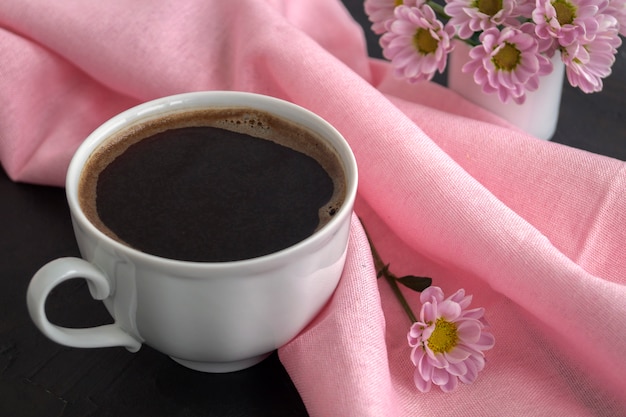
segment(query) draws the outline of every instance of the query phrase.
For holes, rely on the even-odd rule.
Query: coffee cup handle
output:
[[[76,278],[84,278],[88,283],[91,294],[96,300],[103,300],[111,294],[111,288],[107,277],[97,268],[83,259],[70,257],[53,260],[42,267],[32,278],[27,291],[27,307],[33,321],[40,331],[50,339],[60,344],[73,347],[88,348],[122,346],[135,353],[141,346],[141,342],[136,339],[123,329],[116,323],[81,329],[68,328],[55,325],[48,320],[45,310],[46,300],[53,288],[65,281]]]

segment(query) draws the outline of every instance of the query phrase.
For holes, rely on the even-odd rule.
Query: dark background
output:
[[[307,416],[306,411],[295,388],[275,354],[260,364],[247,370],[228,374],[204,374],[186,369],[146,345],[134,355],[121,348],[93,349],[77,349],[62,347],[50,341],[35,328],[26,312],[25,295],[30,277],[46,262],[61,256],[80,256],[73,235],[63,189],[12,183],[0,169],[0,349],[0,417],[139,416]],[[613,68],[614,74],[605,81],[604,92],[588,95],[565,84],[559,121],[553,141],[626,160],[626,126],[624,114],[626,91],[626,47],[622,47]],[[73,280],[56,289],[48,300],[47,310],[51,320],[62,325],[78,327],[95,325],[111,321],[102,304],[90,299],[86,286],[82,280]],[[343,0],[353,14],[364,26],[371,56],[381,57],[376,37],[370,30],[363,9],[363,1]],[[439,83],[446,77],[437,77]]]

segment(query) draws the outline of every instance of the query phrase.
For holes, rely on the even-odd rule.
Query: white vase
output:
[[[459,41],[450,55],[448,63],[448,87],[474,103],[496,114],[527,132],[541,139],[550,140],[555,131],[558,119],[564,75],[564,65],[558,52],[552,57],[553,71],[548,75],[541,77],[538,89],[527,93],[525,102],[520,105],[511,100],[506,103],[502,103],[496,94],[485,94],[479,85],[474,82],[472,74],[462,73],[461,68],[469,59],[469,45]]]

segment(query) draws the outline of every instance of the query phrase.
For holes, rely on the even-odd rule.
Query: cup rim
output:
[[[184,93],[167,96],[145,102],[128,109],[110,118],[88,135],[75,152],[70,162],[66,176],[66,196],[74,221],[78,222],[82,228],[116,250],[138,259],[142,259],[165,266],[207,269],[212,268],[228,269],[233,266],[242,267],[274,264],[303,250],[307,247],[322,244],[351,216],[358,186],[358,171],[356,159],[347,141],[335,127],[312,111],[289,101],[261,94],[239,91],[210,90]],[[162,257],[141,251],[123,244],[108,236],[89,221],[79,204],[78,195],[78,185],[84,164],[92,153],[108,137],[132,124],[138,123],[145,119],[168,113],[202,106],[207,107],[230,106],[228,105],[250,107],[282,117],[313,130],[324,138],[335,136],[330,144],[338,153],[346,175],[346,191],[344,203],[328,223],[308,237],[297,243],[279,251],[253,258],[232,261],[210,262],[181,260]]]

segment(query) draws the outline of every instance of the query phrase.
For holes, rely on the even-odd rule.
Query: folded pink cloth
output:
[[[180,92],[219,89],[252,91],[287,99],[312,110],[335,125],[351,144],[360,166],[360,193],[356,209],[384,260],[396,275],[427,275],[449,295],[461,286],[474,296],[473,306],[483,306],[497,345],[486,353],[487,366],[474,383],[445,394],[436,388],[424,394],[415,389],[406,335],[411,324],[384,280],[377,281],[367,240],[355,217],[345,273],[330,304],[302,334],[278,351],[311,416],[572,415],[626,415],[626,253],[626,166],[623,162],[529,137],[459,98],[452,92],[431,83],[408,85],[393,78],[388,64],[368,58],[361,29],[338,0],[153,1],[149,3],[120,0],[101,2],[2,0],[0,12],[0,161],[13,180],[61,186],[73,151],[88,133],[112,115],[143,101]],[[419,294],[405,291],[410,304],[419,312]]]

